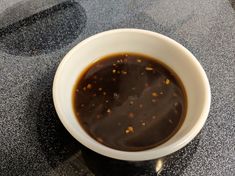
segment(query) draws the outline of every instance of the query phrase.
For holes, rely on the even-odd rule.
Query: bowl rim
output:
[[[125,28],[121,29],[115,29],[102,32],[94,35],[82,41],[72,48],[64,57],[60,63],[56,71],[53,83],[52,92],[54,105],[59,118],[62,123],[72,136],[82,144],[92,150],[100,154],[113,158],[122,160],[135,161],[141,161],[154,159],[162,157],[170,154],[180,149],[189,143],[200,131],[204,125],[206,120],[209,113],[210,106],[211,102],[211,92],[209,82],[205,72],[199,62],[193,55],[190,51],[180,44],[174,40],[166,36],[159,33],[141,29]],[[97,145],[92,145],[78,135],[74,129],[71,126],[67,120],[60,107],[57,95],[58,84],[60,76],[65,64],[70,57],[75,52],[82,46],[98,38],[108,35],[118,33],[125,33],[127,32],[132,32],[146,35],[150,35],[154,37],[160,38],[176,46],[178,49],[183,51],[191,60],[200,72],[201,79],[206,92],[206,95],[203,107],[202,113],[193,127],[188,133],[183,136],[178,140],[172,144],[160,149],[153,150],[153,149],[141,151],[132,151],[134,152],[116,150],[105,146],[97,142]]]

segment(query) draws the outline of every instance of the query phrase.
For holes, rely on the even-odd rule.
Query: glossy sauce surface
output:
[[[144,55],[129,53],[121,53],[110,55],[100,59],[88,67],[86,69],[78,79],[74,87],[73,95],[73,105],[74,111],[79,122],[88,134],[96,140],[101,143],[112,148],[125,151],[138,151],[152,148],[161,144],[166,141],[177,132],[184,120],[187,107],[187,99],[184,88],[179,78],[170,68],[154,59]]]

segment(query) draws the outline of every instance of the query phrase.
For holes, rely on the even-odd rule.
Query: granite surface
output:
[[[6,176],[11,175],[49,175],[58,176],[62,175],[99,176],[153,176],[157,175],[170,176],[180,175],[184,176],[195,175],[231,176],[235,175],[235,48],[235,12],[229,0],[144,0],[127,0],[123,1],[111,0],[79,0],[74,1],[67,1],[7,27],[0,29],[0,175]],[[196,56],[204,68],[210,81],[212,96],[212,101],[210,113],[207,122],[199,135],[183,149],[167,157],[145,162],[126,162],[110,159],[99,155],[85,148],[69,135],[58,119],[54,109],[51,94],[52,82],[57,66],[67,52],[80,41],[96,33],[110,29],[127,27],[146,29],[158,32],[171,37],[185,46]],[[0,4],[8,2],[0,0]]]

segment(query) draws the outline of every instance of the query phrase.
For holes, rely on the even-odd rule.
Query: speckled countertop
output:
[[[127,0],[123,1],[111,0],[79,0],[66,2],[0,30],[0,175],[6,176],[11,175],[49,175],[112,176],[153,176],[157,175],[172,176],[180,175],[187,176],[191,175],[214,176],[235,176],[235,45],[235,12],[229,0],[144,0]],[[147,29],[161,33],[174,39],[189,49],[198,59],[206,71],[211,85],[212,97],[211,110],[207,122],[199,135],[186,147],[172,155],[165,158],[144,162],[132,163],[109,159],[92,152],[81,145],[68,134],[58,119],[54,109],[51,94],[52,81],[57,67],[64,55],[75,45],[82,40],[94,34],[105,30],[125,27]],[[156,166],[163,162],[162,170],[156,173]]]

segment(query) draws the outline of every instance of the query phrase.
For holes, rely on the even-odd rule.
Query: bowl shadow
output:
[[[190,143],[186,147],[168,156],[161,158],[153,160],[137,162],[131,162],[118,160],[105,157],[94,152],[86,148],[82,148],[82,155],[87,166],[96,176],[126,176],[159,176],[157,175],[164,176],[180,176],[190,163],[193,158],[193,156],[196,151],[200,140],[200,136],[198,136]]]

